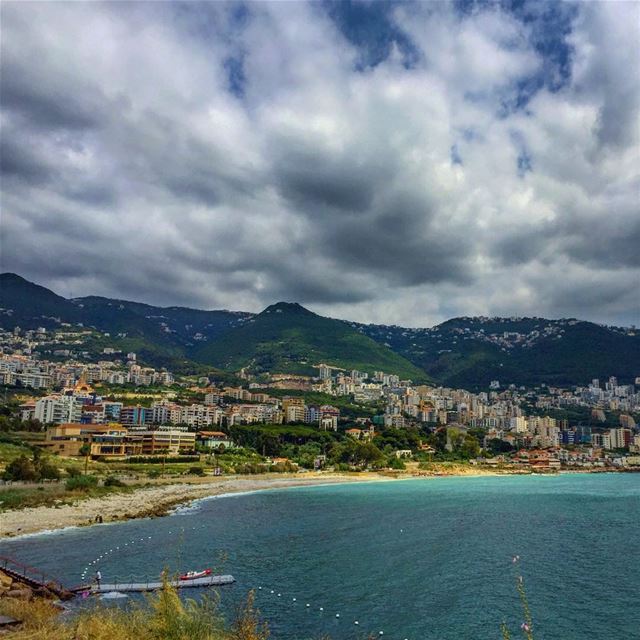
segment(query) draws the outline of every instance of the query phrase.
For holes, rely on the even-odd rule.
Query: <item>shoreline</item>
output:
[[[199,500],[301,486],[314,486],[354,482],[381,481],[392,479],[372,473],[352,475],[328,474],[302,478],[293,474],[272,476],[252,476],[228,477],[161,484],[149,487],[141,487],[129,493],[115,493],[103,497],[81,499],[71,505],[30,507],[5,511],[0,516],[0,541],[48,533],[53,533],[67,529],[103,524],[110,524],[135,519],[167,516],[180,507],[185,507]],[[99,515],[103,521],[95,521]]]
[[[280,489],[338,484],[414,480],[426,480],[440,478],[467,478],[532,475],[557,475],[504,470],[468,468],[464,469],[457,468],[442,472],[376,472],[344,473],[322,472],[304,474],[272,474],[194,479],[184,482],[170,482],[148,486],[141,486],[133,491],[83,499],[69,505],[29,507],[2,512],[0,519],[0,541],[60,532],[67,529],[122,522],[134,519],[164,517],[203,500]],[[567,471],[558,473],[590,473],[587,471]]]

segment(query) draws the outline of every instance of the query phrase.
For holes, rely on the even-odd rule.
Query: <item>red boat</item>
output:
[[[206,577],[212,574],[212,569],[208,568],[201,571],[189,571],[178,578],[181,580],[191,580]]]

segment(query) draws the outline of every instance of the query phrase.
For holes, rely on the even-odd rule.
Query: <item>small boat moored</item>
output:
[[[212,569],[207,568],[201,571],[189,571],[184,574],[179,576],[179,579],[183,581],[186,580],[192,580],[206,577],[212,574]]]

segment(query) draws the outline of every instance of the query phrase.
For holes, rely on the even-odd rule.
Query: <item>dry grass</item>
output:
[[[218,600],[214,597],[205,597],[200,601],[180,599],[176,590],[165,583],[165,587],[159,592],[148,597],[145,605],[135,605],[126,610],[101,606],[83,612],[72,619],[65,619],[54,606],[45,601],[21,601],[6,599],[0,600],[0,613],[25,621],[21,627],[4,635],[7,640],[123,640],[267,640],[270,633],[253,606],[253,593],[249,594],[246,602],[239,608],[232,624],[226,624],[218,609]]]

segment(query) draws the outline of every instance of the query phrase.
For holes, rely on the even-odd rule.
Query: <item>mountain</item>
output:
[[[388,348],[361,334],[342,321],[323,318],[296,304],[281,303],[268,308],[258,315],[222,310],[205,311],[181,307],[161,307],[122,300],[91,296],[68,300],[15,274],[0,274],[0,326],[10,329],[19,324],[23,329],[58,326],[62,322],[85,325],[110,334],[110,338],[91,341],[82,347],[99,354],[105,346],[116,346],[124,351],[135,351],[141,360],[153,365],[185,370],[191,362],[234,371],[250,364],[257,371],[313,373],[312,365],[322,362],[351,369],[356,368],[369,371],[378,369],[416,380],[427,380],[425,373]]]
[[[187,352],[198,342],[218,338],[254,314],[221,310],[206,311],[177,307],[164,308],[140,303],[94,296],[68,300],[39,285],[34,284],[15,274],[5,273],[0,275],[0,326],[8,330],[18,326],[24,329],[40,327],[54,328],[63,323],[78,324],[110,334],[110,338],[89,340],[82,348],[94,353],[100,353],[105,346],[115,346],[124,351],[135,351],[142,361],[157,366],[165,366],[180,372],[194,367]]]
[[[415,380],[427,380],[424,372],[387,347],[362,334],[343,321],[322,317],[295,303],[281,302],[270,306],[241,326],[226,333],[223,339],[202,345],[191,353],[197,361],[212,363],[224,369],[235,370],[248,366],[255,372],[273,371],[307,374],[314,373],[313,366],[322,363],[347,369],[355,369],[371,372],[381,370]]]
[[[560,385],[583,384],[594,378],[606,378],[613,375],[630,382],[640,374],[640,333],[624,328],[608,327],[574,319],[550,320],[542,318],[501,318],[464,317],[452,319],[429,329],[409,329],[395,326],[351,324],[353,328],[400,354],[443,384],[454,387],[486,388],[492,380],[521,385]]]
[[[573,319],[459,317],[430,328],[406,328],[395,326],[363,324],[321,317],[295,303],[278,303],[257,314],[220,310],[200,310],[183,307],[158,307],[141,303],[91,296],[68,300],[15,274],[0,274],[0,326],[6,329],[60,326],[62,322],[96,328],[111,337],[99,339],[86,347],[99,354],[105,346],[116,346],[124,351],[136,351],[144,362],[181,371],[206,365],[235,371],[246,365],[257,371],[311,373],[314,365],[322,362],[339,367],[366,371],[381,370],[415,380],[431,379],[451,387],[486,388],[492,380],[521,385],[561,385],[584,384],[595,378],[614,376],[629,383],[640,374],[640,333],[626,328],[604,326]]]
[[[70,301],[39,285],[30,282],[15,273],[2,273],[0,277],[0,326],[11,329],[18,325],[27,328],[39,326],[52,326],[60,322],[60,320],[73,323],[81,321],[81,314]]]

